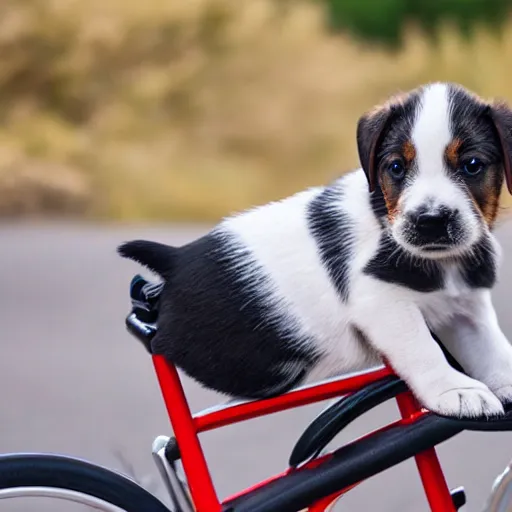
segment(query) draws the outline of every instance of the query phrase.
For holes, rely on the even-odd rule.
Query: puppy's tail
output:
[[[169,277],[173,272],[177,249],[167,245],[155,242],[140,240],[134,240],[123,244],[118,247],[117,251],[120,256],[133,260],[139,263],[164,278]]]

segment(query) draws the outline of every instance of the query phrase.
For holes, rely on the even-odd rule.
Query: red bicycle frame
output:
[[[371,383],[394,374],[388,367],[383,367],[363,373],[343,377],[296,389],[282,395],[262,400],[241,402],[194,416],[191,412],[176,368],[162,356],[152,355],[154,365],[164,400],[180,451],[181,459],[190,490],[192,501],[197,512],[220,512],[223,506],[233,500],[292,472],[314,467],[329,458],[330,454],[324,455],[308,462],[298,468],[291,468],[284,472],[221,501],[217,495],[199,439],[199,433],[239,422],[336,397],[350,394]],[[429,505],[433,512],[456,512],[455,508],[434,448],[415,455],[416,462]],[[402,419],[395,422],[399,424],[414,421],[427,413],[416,401],[409,391],[396,397]],[[357,485],[360,481],[318,501],[308,507],[308,512],[323,512],[341,496]],[[390,424],[370,434],[389,428]]]

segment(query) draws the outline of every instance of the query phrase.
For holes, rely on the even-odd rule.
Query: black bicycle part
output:
[[[371,477],[447,440],[465,430],[492,431],[512,431],[512,411],[509,407],[505,415],[491,420],[468,420],[448,418],[429,413],[408,422],[393,425],[355,441],[336,450],[314,468],[304,467],[291,471],[286,475],[225,504],[223,511],[228,512],[294,512],[306,508],[320,499]]]
[[[464,506],[466,505],[467,500],[465,491],[463,487],[459,487],[457,488],[452,490],[450,493],[452,500],[454,506],[456,510],[458,510]]]
[[[139,275],[135,275],[130,284],[130,297],[132,305],[132,309],[125,321],[126,326],[129,332],[141,342],[149,353],[152,354],[151,341],[157,332],[158,304],[159,296],[163,287],[163,283],[151,283]]]
[[[181,458],[181,453],[177,441],[175,437],[171,437],[168,441],[165,446],[164,454],[167,461],[171,464],[173,464]]]
[[[159,297],[163,287],[163,283],[158,282],[154,283],[147,280],[139,275],[135,275],[130,284],[130,295],[133,308],[140,320],[148,323],[152,323],[156,322],[158,315],[158,307]]]
[[[390,376],[370,384],[346,397],[344,397],[323,411],[306,429],[293,448],[289,461],[290,466],[294,467],[312,458],[316,457],[335,436],[353,420],[385,401],[407,391],[407,387],[403,381],[397,377]]]
[[[80,459],[62,456],[46,454],[9,454],[0,456],[0,489],[27,487],[42,487],[63,489],[79,492],[102,500],[118,507],[126,512],[171,512],[168,508],[158,499],[133,481],[117,473]]]
[[[141,321],[135,312],[131,312],[127,317],[125,321],[126,326],[128,330],[134,337],[140,341],[148,352],[152,355],[151,341],[155,334],[157,330],[156,326]]]

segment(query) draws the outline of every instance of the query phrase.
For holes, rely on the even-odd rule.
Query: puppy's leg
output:
[[[486,290],[475,292],[468,304],[466,314],[458,316],[447,326],[439,330],[438,334],[442,342],[448,350],[463,367],[468,374],[484,383],[504,402],[512,402],[512,347],[500,328],[492,302],[490,292]]]
[[[473,417],[484,415],[496,415],[503,412],[503,408],[499,400],[486,385],[457,371],[450,366],[441,349],[431,335],[420,310],[412,301],[407,291],[388,284],[372,280],[359,288],[358,293],[353,295],[352,317],[374,348],[378,350],[396,372],[408,385],[421,404],[432,411],[443,415]]]

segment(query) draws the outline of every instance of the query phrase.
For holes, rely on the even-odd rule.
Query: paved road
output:
[[[128,282],[138,266],[116,258],[115,247],[119,242],[139,236],[180,244],[200,234],[205,227],[100,227],[72,224],[32,225],[10,224],[0,226],[0,320],[2,328],[0,347],[0,452],[31,451],[52,451],[84,457],[97,463],[125,471],[131,466],[136,477],[160,496],[164,495],[150,456],[150,444],[156,435],[170,432],[150,360],[140,345],[125,332],[123,321],[128,309]],[[284,468],[291,448],[301,431],[322,406],[318,405],[206,434],[202,438],[220,494],[226,495]],[[512,435],[466,433],[442,445],[439,452],[451,486],[465,485],[469,496],[468,512],[480,510],[494,477],[512,457]],[[363,484],[346,497],[340,511],[423,512],[427,510],[413,462],[408,462]],[[348,428],[336,442],[349,439],[394,418],[397,413],[393,404],[386,404]],[[512,281],[511,265],[503,269],[502,280],[495,293],[498,312],[505,331],[512,337],[512,319],[508,289]],[[220,398],[186,379],[186,389],[194,410],[216,403]],[[512,223],[499,231],[509,262],[512,257]],[[17,507],[0,507],[1,511],[57,510],[68,511],[69,507],[32,507],[24,503]]]

